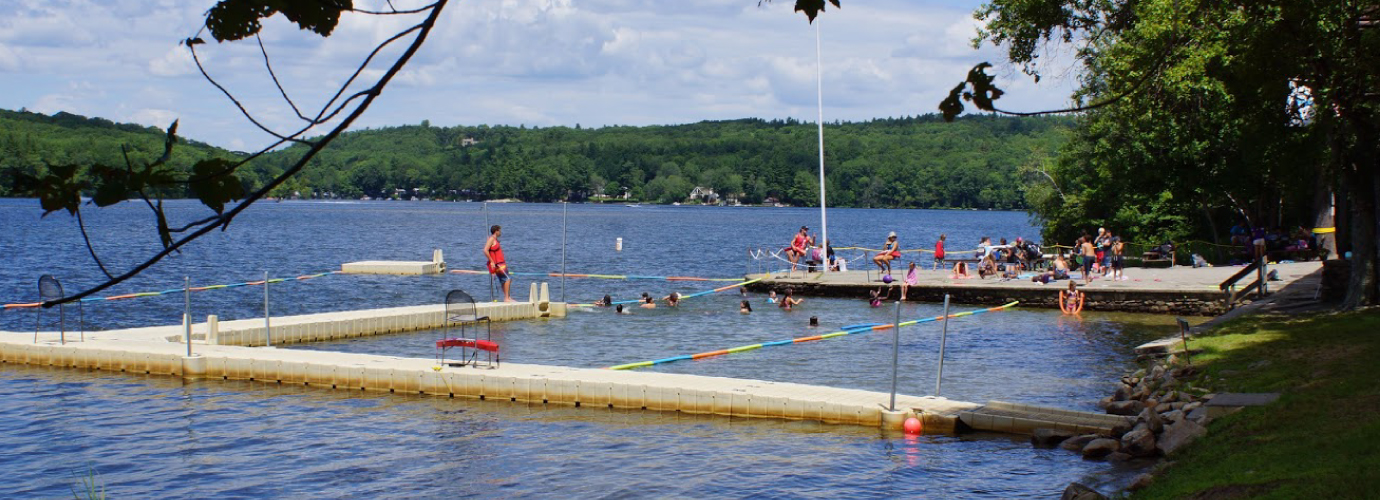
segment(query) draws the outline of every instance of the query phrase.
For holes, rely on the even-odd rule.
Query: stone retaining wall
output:
[[[1087,295],[1084,311],[1114,311],[1209,316],[1221,314],[1227,311],[1223,295],[1217,291],[1149,290],[1112,290],[1082,289]],[[1019,300],[1022,307],[1058,308],[1059,291],[1066,288],[1066,280],[1037,288],[1017,288],[955,285],[947,286],[918,285],[908,288],[907,301],[942,302],[945,294],[950,294],[952,303],[983,305],[999,305]],[[864,300],[876,286],[837,284],[805,284],[792,284],[795,294],[808,296],[848,297]],[[751,291],[765,293],[773,288],[772,284],[755,283],[747,286]],[[899,297],[899,287],[893,285],[891,297]]]

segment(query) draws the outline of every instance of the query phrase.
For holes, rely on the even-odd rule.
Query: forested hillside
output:
[[[603,196],[658,203],[684,202],[696,186],[712,189],[722,199],[753,203],[772,201],[805,206],[818,204],[818,166],[816,128],[812,123],[745,119],[669,126],[584,128],[483,126],[434,127],[427,124],[355,131],[342,135],[301,174],[276,192],[279,196],[476,199],[512,198],[527,201],[583,200]],[[830,206],[891,207],[1023,208],[1025,183],[1039,181],[1021,168],[1059,151],[1072,124],[1072,119],[967,117],[947,124],[934,115],[826,125],[826,168]],[[48,164],[120,161],[120,144],[128,144],[146,158],[161,150],[161,131],[64,114],[48,117],[31,113],[2,112],[5,133],[0,133],[0,167],[33,170]],[[300,147],[271,153],[240,174],[250,190],[300,157]],[[183,155],[230,154],[193,143],[177,150]]]
[[[101,118],[93,118],[62,112],[50,116],[33,112],[0,110],[0,196],[15,196],[13,184],[16,172],[35,174],[44,173],[48,166],[67,165],[89,166],[95,164],[124,167],[126,155],[136,167],[157,159],[164,150],[165,132],[155,127],[117,123]],[[169,165],[184,169],[199,160],[211,157],[233,157],[230,152],[191,140],[179,139],[179,144],[174,150]],[[180,196],[176,192],[165,195]]]

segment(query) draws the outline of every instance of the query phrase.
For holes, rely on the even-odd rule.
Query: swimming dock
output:
[[[1189,315],[1216,315],[1228,311],[1224,294],[1219,288],[1220,283],[1243,268],[1232,266],[1193,268],[1187,265],[1170,268],[1126,268],[1127,281],[1113,281],[1109,278],[1097,278],[1089,285],[1083,285],[1081,272],[1072,272],[1080,290],[1086,293],[1085,310],[1166,313]],[[1029,278],[1004,281],[994,278],[950,279],[950,269],[931,270],[917,263],[918,283],[907,290],[907,301],[942,302],[945,294],[949,294],[953,302],[965,304],[998,305],[1019,300],[1024,307],[1058,308],[1059,291],[1067,288],[1068,280],[1053,281],[1048,284],[1033,283]],[[797,295],[866,298],[869,292],[883,286],[882,276],[869,261],[870,270],[823,273],[804,273],[803,267],[787,275],[785,271],[747,275],[748,279],[763,278],[747,287],[754,292],[792,288]],[[1272,264],[1269,269],[1276,272],[1280,280],[1268,284],[1273,291],[1306,280],[1320,280],[1321,262],[1307,262]],[[892,300],[899,297],[899,281],[905,277],[906,263],[894,264],[890,295]]]
[[[439,248],[433,251],[432,261],[362,261],[343,264],[340,272],[344,274],[373,274],[396,275],[417,275],[440,274],[445,273],[446,267],[442,252]]]
[[[72,333],[40,332],[35,342],[33,332],[0,332],[0,362],[64,368],[161,375],[195,379],[245,380],[279,384],[299,384],[323,389],[384,392],[470,398],[530,404],[548,404],[815,421],[836,424],[861,425],[899,431],[908,417],[921,419],[926,433],[953,434],[970,430],[1024,434],[1042,428],[1095,432],[1110,425],[1103,415],[992,402],[985,405],[926,396],[896,395],[895,411],[889,411],[890,393],[779,382],[695,375],[507,363],[492,366],[442,366],[433,358],[416,358],[267,347],[264,318],[220,321],[213,316],[192,326],[191,356],[184,338],[186,325],[179,325]],[[270,318],[273,345],[309,342],[445,327],[445,305],[430,305],[322,313]],[[476,304],[479,315],[505,321],[565,316],[566,304],[550,301],[546,285],[533,283],[528,302]]]

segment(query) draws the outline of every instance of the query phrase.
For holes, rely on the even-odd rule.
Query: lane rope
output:
[[[766,347],[788,345],[853,335],[895,328],[898,324],[882,324],[871,323],[845,326],[843,330],[825,334],[760,343],[694,354],[676,356],[648,361],[611,366],[606,368],[610,370],[625,370],[662,364],[685,360],[695,360],[749,351]],[[948,318],[956,318],[989,312],[1004,310],[1017,305],[1020,301],[1014,301],[1004,305],[952,314]],[[908,326],[923,323],[943,320],[945,316],[938,316],[908,321],[899,323],[899,326]]]
[[[177,288],[153,292],[142,292],[100,297],[87,297],[77,301],[84,302],[108,301],[155,296],[184,292],[183,288]],[[249,282],[192,287],[187,290],[197,292],[249,286],[257,286],[264,285],[264,280]],[[298,281],[316,278],[339,273],[336,271],[325,272],[298,276],[294,278],[275,278],[267,280],[268,283],[279,283],[289,281]],[[12,309],[35,308],[42,306],[42,301],[32,303],[15,303],[2,305],[4,310]]]

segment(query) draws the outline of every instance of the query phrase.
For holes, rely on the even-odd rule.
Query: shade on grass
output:
[[[1280,399],[1269,406],[1247,409],[1211,422],[1208,435],[1169,458],[1173,463],[1149,488],[1138,493],[1135,498],[1372,498],[1380,492],[1380,375],[1380,311],[1358,313],[1252,317],[1234,321],[1190,342],[1192,348],[1205,351],[1192,359],[1204,372],[1190,384],[1217,392],[1280,392]]]

